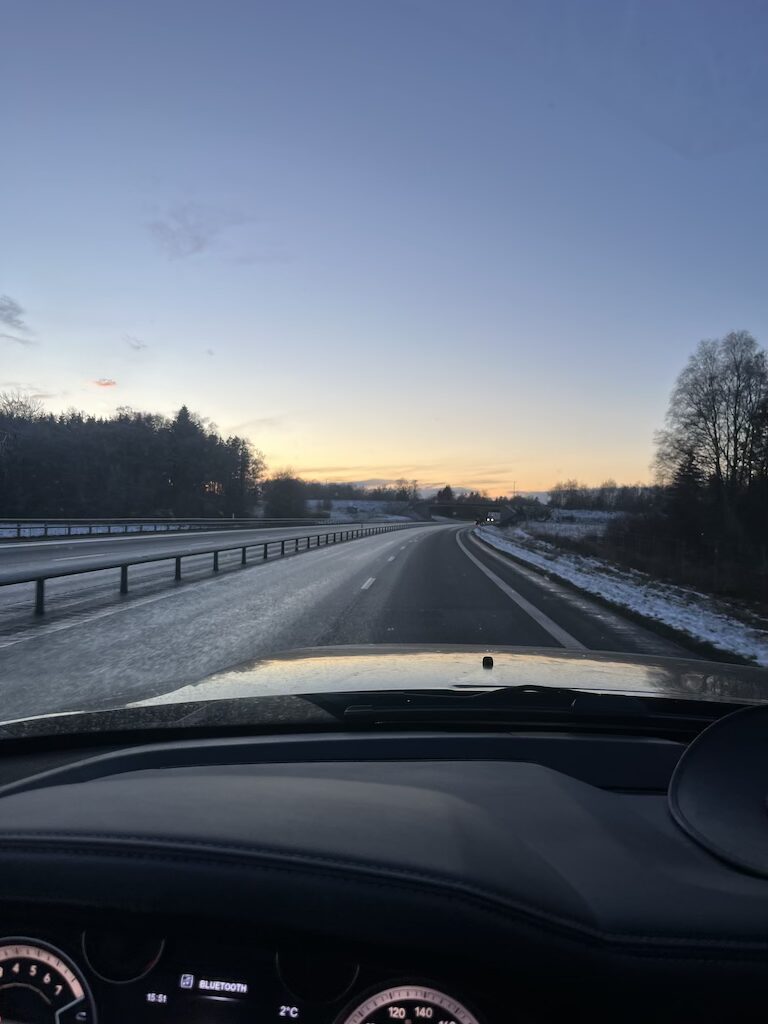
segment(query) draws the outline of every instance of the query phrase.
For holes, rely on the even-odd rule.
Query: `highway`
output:
[[[0,544],[0,583],[20,572],[27,574],[53,572],[69,569],[91,568],[103,564],[113,564],[121,559],[129,560],[150,555],[161,557],[178,553],[200,551],[218,546],[262,543],[276,537],[317,535],[336,530],[349,529],[361,524],[346,524],[334,526],[279,527],[263,529],[239,529],[167,534],[134,534],[70,539],[10,541]]]
[[[167,564],[162,578],[150,577],[122,598],[117,592],[114,570],[105,584],[94,587],[95,574],[88,574],[88,590],[64,591],[50,600],[51,613],[38,621],[30,614],[30,586],[0,588],[0,595],[25,590],[26,600],[0,598],[0,678],[2,719],[59,711],[113,707],[170,693],[249,660],[300,647],[332,645],[398,643],[508,645],[597,650],[691,657],[683,648],[595,602],[510,561],[475,539],[471,527],[441,524],[402,530],[212,575],[209,562],[180,584],[169,582]],[[110,539],[110,544],[205,543],[202,538]],[[63,544],[49,542],[35,559],[62,557]],[[33,549],[26,544],[14,559]],[[86,542],[75,541],[79,553]]]

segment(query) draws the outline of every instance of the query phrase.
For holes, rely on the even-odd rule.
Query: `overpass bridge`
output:
[[[460,521],[469,521],[474,522],[479,519],[486,520],[489,516],[493,522],[502,522],[515,515],[511,506],[495,503],[443,502],[427,501],[414,502],[413,508],[415,512],[425,519],[436,517],[451,518]]]

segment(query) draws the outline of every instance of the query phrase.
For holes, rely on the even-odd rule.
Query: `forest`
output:
[[[183,517],[248,515],[257,497],[265,468],[264,456],[245,439],[237,436],[222,438],[212,426],[184,406],[172,418],[121,408],[113,417],[101,418],[73,410],[59,415],[45,414],[40,404],[19,394],[0,393],[0,516],[13,517],[87,518],[171,516]]]

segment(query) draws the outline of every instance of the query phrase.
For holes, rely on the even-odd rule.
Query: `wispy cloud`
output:
[[[20,304],[7,295],[0,295],[0,323],[14,330],[23,332],[29,329],[23,319],[24,310]]]
[[[0,332],[0,340],[1,340],[13,343],[26,347],[34,346],[38,343],[34,340],[27,337],[22,337]]]
[[[274,429],[284,426],[284,417],[280,415],[269,416],[251,419],[234,425],[230,429],[236,433],[252,430],[265,429]]]
[[[2,294],[0,298],[0,327],[10,328],[14,333],[0,332],[0,341],[16,344],[27,347],[38,344],[30,335],[33,333],[24,319],[24,309],[18,302],[6,294]]]
[[[26,397],[40,400],[65,396],[67,391],[51,391],[40,385],[32,382],[11,380],[2,380],[0,383],[0,390],[9,390],[23,392]]]
[[[397,475],[381,477],[382,480],[411,479],[420,473],[443,468],[436,464],[426,464],[403,466],[369,464],[367,465],[325,465],[300,468],[301,473],[320,473],[328,475],[336,473],[348,474],[355,472],[373,472],[377,470]]]
[[[177,260],[190,257],[208,250],[226,230],[248,223],[254,219],[241,213],[218,210],[190,202],[173,207],[163,215],[154,219],[146,225],[151,235],[170,260]]]
[[[215,355],[215,351],[211,348],[206,348],[205,352],[209,357],[213,357]]]
[[[146,342],[136,336],[125,334],[122,338],[130,348],[135,351],[140,351],[146,349],[148,346]]]
[[[109,388],[117,386],[117,381],[113,379],[109,378],[100,378],[91,382],[98,387],[103,388]]]

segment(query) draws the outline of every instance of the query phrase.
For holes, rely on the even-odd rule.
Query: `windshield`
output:
[[[764,277],[768,167],[768,7],[749,0],[459,2],[455,0],[171,0],[110,5],[91,0],[1,0],[3,133],[0,281],[0,672],[3,720],[216,695],[205,682],[290,652],[312,649],[316,667],[340,648],[445,653],[445,683],[458,678],[462,650],[548,658],[549,683],[567,687],[580,657],[616,655],[609,689],[623,689],[623,664],[666,658],[768,667],[768,310]],[[307,689],[343,685],[328,663],[300,676]]]

